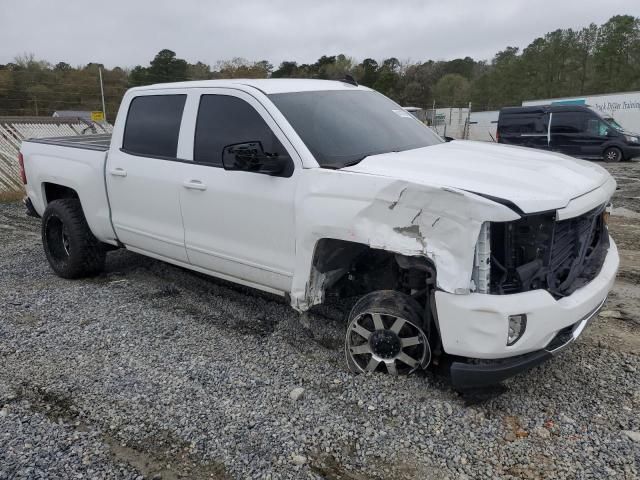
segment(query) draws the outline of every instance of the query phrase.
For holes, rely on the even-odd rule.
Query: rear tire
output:
[[[101,272],[104,268],[106,254],[105,250],[89,229],[79,199],[61,199],[50,202],[47,206],[42,218],[42,240],[45,253],[51,267],[56,274],[62,278],[71,279],[93,276]]]
[[[423,328],[423,308],[411,297],[400,292],[388,290],[383,290],[370,293],[364,296],[355,304],[350,313],[345,341],[345,353],[348,368],[355,373],[379,371],[394,375],[405,375],[428,366],[431,360],[431,350],[428,338]]]
[[[617,147],[609,147],[604,151],[603,156],[604,161],[610,163],[614,163],[622,161],[623,159],[622,151]]]

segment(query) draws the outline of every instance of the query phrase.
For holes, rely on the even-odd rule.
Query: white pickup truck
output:
[[[453,385],[460,389],[498,382],[548,359],[574,341],[603,304],[614,281],[619,262],[617,249],[607,230],[608,206],[617,184],[603,168],[592,163],[530,149],[470,141],[446,142],[396,104],[376,91],[345,81],[268,79],[203,81],[149,86],[128,90],[122,102],[112,135],[31,140],[23,143],[20,159],[30,209],[42,218],[42,241],[53,271],[67,279],[100,273],[109,248],[123,248],[193,270],[284,296],[300,312],[332,299],[357,299],[347,319],[345,351],[348,368],[356,372],[377,371],[394,375],[410,373],[447,357]]]

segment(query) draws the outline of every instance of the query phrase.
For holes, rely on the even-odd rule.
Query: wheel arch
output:
[[[100,241],[113,245],[117,245],[117,240],[110,221],[110,212],[106,196],[102,197],[102,191],[92,192],[90,184],[85,184],[71,180],[58,181],[54,178],[45,177],[34,189],[34,205],[41,216],[52,201],[66,199],[77,199],[91,231]]]
[[[82,206],[82,202],[78,193],[74,188],[62,184],[50,182],[42,182],[42,199],[43,197],[45,207],[51,202],[55,200],[72,198],[74,199],[78,199]]]
[[[429,258],[423,255],[410,256],[383,249],[375,248],[363,243],[325,237],[319,239],[315,244],[306,291],[309,305],[321,304],[325,302],[328,293],[340,282],[350,284],[359,295],[385,289],[403,291],[410,294],[423,292],[428,300],[430,289],[435,288],[437,271],[434,262]]]

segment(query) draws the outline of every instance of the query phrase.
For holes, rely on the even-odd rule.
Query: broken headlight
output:
[[[489,293],[490,289],[490,273],[491,269],[490,260],[491,255],[490,236],[490,222],[484,222],[481,227],[475,249],[474,262],[472,277],[471,291],[478,293]]]

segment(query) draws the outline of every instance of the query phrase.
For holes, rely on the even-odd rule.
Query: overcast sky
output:
[[[392,56],[405,60],[449,59],[468,56],[478,59],[490,59],[493,54],[507,46],[523,47],[536,37],[558,28],[580,28],[592,22],[599,24],[616,14],[640,15],[640,0],[422,0],[210,0],[0,0],[3,5],[0,17],[0,63],[10,62],[17,54],[30,53],[53,63],[64,61],[75,66],[90,62],[103,63],[108,67],[146,65],[160,49],[168,48],[190,62],[201,61],[214,65],[217,60],[243,57],[252,60],[267,59],[276,66],[285,59],[302,63],[313,62],[320,56],[344,53],[360,60],[369,57],[379,60]]]

